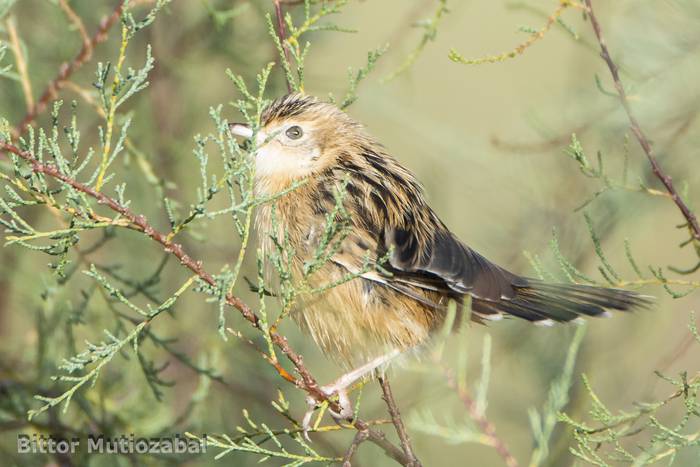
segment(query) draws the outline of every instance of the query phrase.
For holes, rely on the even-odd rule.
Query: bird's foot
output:
[[[347,388],[337,382],[326,386],[323,386],[319,389],[329,398],[337,397],[337,403],[340,409],[338,412],[329,407],[329,413],[337,423],[353,419],[354,411],[348,395]],[[310,440],[308,433],[312,430],[311,422],[314,412],[318,406],[318,401],[312,396],[307,396],[307,401],[308,409],[303,418],[302,425],[304,436],[309,442]]]
[[[379,367],[388,363],[400,354],[399,349],[394,349],[386,354],[376,358],[353,370],[343,375],[331,384],[321,387],[320,390],[329,398],[337,396],[337,401],[340,411],[338,412],[331,409],[329,411],[337,423],[352,419],[354,411],[347,393],[347,389],[357,381],[369,374]],[[307,403],[309,407],[303,419],[302,427],[304,431],[304,435],[307,440],[309,439],[308,434],[311,428],[311,419],[315,410],[318,405],[318,401],[312,395],[307,398]]]

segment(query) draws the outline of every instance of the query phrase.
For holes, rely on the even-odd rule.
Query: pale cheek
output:
[[[313,168],[314,154],[303,155],[299,154],[292,154],[288,151],[284,151],[277,145],[267,145],[258,150],[256,156],[256,176],[261,177],[276,177],[301,178],[310,174]]]

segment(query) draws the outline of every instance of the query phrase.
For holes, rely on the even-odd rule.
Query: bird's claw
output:
[[[302,423],[303,435],[305,439],[309,442],[311,442],[309,435],[309,431],[311,430],[311,420],[314,412],[317,407],[317,402],[314,397],[309,395],[306,399],[308,408],[303,418]]]
[[[341,411],[336,411],[329,407],[329,412],[337,423],[353,418],[354,411],[347,392],[345,388],[339,388],[332,385],[320,387],[320,390],[329,398],[335,396],[338,398],[337,402]],[[302,422],[303,434],[306,440],[311,442],[309,435],[310,430],[312,429],[311,422],[314,412],[318,406],[318,402],[314,397],[309,395],[306,400],[307,400],[308,409],[303,418]]]

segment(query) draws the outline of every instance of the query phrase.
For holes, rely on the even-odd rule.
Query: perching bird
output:
[[[336,222],[344,226],[337,245],[327,245],[328,261],[308,277],[308,288],[320,288],[336,282],[340,285],[303,298],[293,315],[326,354],[354,370],[324,389],[329,394],[338,393],[345,413],[350,405],[343,391],[356,380],[400,354],[426,342],[433,331],[442,327],[450,299],[460,303],[471,295],[472,319],[479,322],[513,316],[535,323],[547,324],[570,321],[582,316],[602,316],[609,310],[626,310],[647,304],[647,298],[630,291],[579,285],[552,284],[517,275],[493,263],[460,241],[445,225],[428,204],[418,180],[365,131],[363,126],[332,104],[296,93],[274,100],[263,112],[256,137],[255,185],[258,196],[276,195],[305,179],[305,183],[260,208],[256,217],[263,250],[267,255],[275,248],[272,235],[282,242],[285,232],[294,251],[291,267],[296,281],[304,277],[305,267],[319,253],[319,243],[327,236],[327,215],[334,213]],[[254,131],[243,124],[232,124],[232,133],[250,139]],[[273,211],[279,231],[273,232]],[[339,198],[343,209],[337,210]]]

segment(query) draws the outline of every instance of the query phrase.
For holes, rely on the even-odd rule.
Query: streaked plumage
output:
[[[432,331],[442,325],[449,299],[460,302],[469,294],[472,298],[473,319],[479,321],[510,315],[534,322],[548,323],[570,321],[580,316],[601,316],[609,309],[624,310],[645,304],[647,300],[634,292],[577,285],[555,285],[516,275],[490,262],[456,238],[427,204],[422,188],[414,176],[367,134],[362,126],[336,107],[308,96],[288,95],[273,102],[263,113],[258,141],[261,146],[256,155],[256,189],[259,194],[273,195],[288,187],[297,179],[308,178],[305,185],[277,199],[273,204],[281,228],[286,229],[295,251],[293,269],[298,277],[315,250],[325,223],[325,217],[335,206],[335,194],[343,180],[347,180],[344,206],[349,214],[350,232],[330,261],[311,277],[311,286],[320,286],[361,271],[368,255],[375,262],[392,252],[383,267],[389,274],[375,269],[319,295],[306,297],[293,315],[327,354],[348,365],[355,365],[392,349],[407,350],[425,342]],[[273,248],[270,237],[272,203],[259,208],[257,222],[264,250]],[[293,125],[302,129],[303,137],[292,139],[285,134]],[[289,133],[296,138],[297,129]]]

